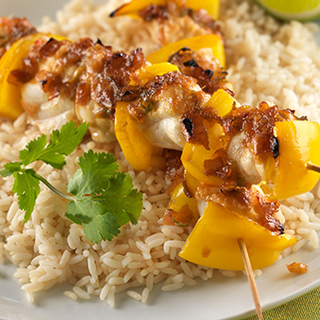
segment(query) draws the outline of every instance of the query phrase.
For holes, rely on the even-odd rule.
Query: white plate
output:
[[[61,320],[74,319],[81,320],[96,319],[121,320],[125,319],[138,320],[152,319],[157,320],[169,318],[177,320],[194,319],[204,320],[225,319],[235,319],[245,317],[254,314],[254,307],[248,283],[245,277],[241,275],[235,278],[224,278],[217,271],[209,282],[199,282],[197,286],[170,293],[162,292],[158,287],[151,293],[148,304],[144,305],[131,299],[124,294],[116,296],[116,309],[110,309],[106,302],[101,302],[97,297],[89,301],[72,301],[66,298],[62,294],[66,287],[71,288],[66,285],[61,286],[44,293],[35,294],[36,303],[32,305],[26,301],[25,293],[20,290],[20,285],[12,276],[16,268],[11,265],[0,265],[0,319],[11,320]],[[320,285],[320,250],[312,251],[306,248],[265,269],[263,275],[256,279],[263,309],[268,309],[290,300]],[[56,11],[63,6],[66,0],[0,0],[1,15],[27,16],[34,25],[40,24],[42,16],[48,15],[53,18]],[[302,261],[308,265],[310,270],[307,274],[297,276],[288,273],[285,265],[295,261]],[[104,0],[95,0],[94,2],[100,2]]]

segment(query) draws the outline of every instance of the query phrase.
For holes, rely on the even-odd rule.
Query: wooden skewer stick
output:
[[[240,249],[247,274],[247,276],[249,283],[257,314],[259,320],[263,320],[262,309],[261,307],[260,300],[257,288],[251,264],[246,245],[242,239],[239,239],[238,242]]]
[[[309,162],[309,163],[306,164],[307,169],[318,172],[319,174],[320,172],[320,166],[315,165]]]

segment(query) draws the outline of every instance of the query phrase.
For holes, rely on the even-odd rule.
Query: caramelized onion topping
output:
[[[184,205],[179,211],[175,211],[171,209],[166,209],[163,219],[163,224],[166,225],[175,225],[181,227],[187,227],[193,222],[194,222],[193,214],[191,210],[188,205]]]
[[[232,162],[227,159],[227,154],[225,149],[219,149],[214,154],[212,159],[208,159],[204,161],[204,173],[208,176],[215,176],[226,181],[234,180],[235,178],[233,174]]]
[[[279,207],[279,203],[271,200],[262,195],[261,193],[254,190],[243,187],[236,187],[227,190],[223,188],[211,187],[201,183],[197,189],[196,194],[199,198],[208,201],[213,201],[221,205],[227,209],[236,213],[244,216],[254,221],[260,225],[266,228],[270,231],[279,234],[283,234],[284,230],[284,226],[273,216]]]
[[[155,20],[159,22],[163,22],[167,20],[171,20],[175,18],[182,17],[188,17],[190,18],[202,27],[211,30],[219,30],[218,26],[216,26],[215,22],[205,9],[200,9],[197,11],[190,9],[184,5],[180,5],[173,1],[169,1],[167,5],[161,5],[151,4],[147,6],[143,9],[139,11],[139,16],[145,21],[149,22]]]
[[[194,113],[190,113],[187,117],[182,120],[182,132],[186,141],[188,142],[202,144],[208,151],[209,149],[209,140],[207,130],[204,124],[202,117],[198,114]]]
[[[245,138],[243,142],[245,146],[252,149],[257,156],[269,153],[273,153],[275,158],[276,158],[279,151],[273,132],[276,122],[297,120],[297,119],[294,115],[294,111],[289,109],[281,110],[276,105],[272,106],[265,102],[261,102],[257,108],[248,107],[244,106],[239,108],[236,108],[229,114],[221,120],[221,124],[223,127],[225,132],[231,136],[231,137],[240,132],[245,132]]]
[[[139,16],[145,21],[149,22],[153,20],[157,20],[159,22],[163,22],[163,21],[168,19],[168,10],[166,6],[157,5],[153,4],[150,4],[143,9],[139,11]]]
[[[226,80],[227,72],[220,66],[218,61],[214,59],[212,61],[208,61],[208,59],[204,59],[199,56],[194,52],[187,48],[181,48],[178,52],[174,54],[169,57],[169,62],[176,65],[183,74],[195,78],[197,82],[202,89],[204,91],[211,94],[218,90],[219,88],[228,89],[228,83]]]

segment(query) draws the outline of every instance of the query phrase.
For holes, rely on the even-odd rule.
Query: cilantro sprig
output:
[[[51,133],[49,144],[46,135],[42,135],[28,143],[25,149],[21,150],[19,154],[19,162],[7,163],[0,172],[3,177],[14,176],[13,190],[18,196],[19,208],[25,211],[25,223],[29,220],[36,204],[36,200],[40,192],[40,181],[60,196],[68,200],[66,217],[75,223],[84,226],[84,232],[89,241],[97,243],[101,240],[110,240],[120,232],[120,227],[128,222],[136,224],[142,209],[142,194],[134,189],[131,177],[123,172],[119,172],[119,167],[113,155],[109,153],[96,153],[91,150],[83,154],[78,163],[79,167],[67,184],[67,194],[62,193],[53,186],[33,169],[27,166],[36,161],[42,161],[56,169],[62,169],[66,162],[66,158],[79,145],[88,129],[88,124],[82,124],[77,127],[74,122],[70,121],[59,130],[55,130]]]

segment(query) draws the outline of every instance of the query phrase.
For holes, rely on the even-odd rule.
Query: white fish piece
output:
[[[230,142],[227,148],[227,154],[228,158],[232,161],[237,161],[237,167],[240,172],[240,176],[245,177],[248,183],[253,184],[257,184],[264,180],[266,176],[266,171],[265,164],[261,161],[259,159],[249,148],[245,146],[243,142],[245,138],[245,132],[241,132],[233,137]]]
[[[66,123],[71,120],[76,121],[76,117],[74,111],[74,101],[66,98],[59,96],[51,100],[48,99],[48,94],[43,91],[38,82],[32,81],[23,85],[21,90],[22,96],[22,102],[24,107],[26,111],[30,117],[30,122],[35,125],[38,126],[41,131],[46,134],[50,132],[55,129],[59,129]]]

